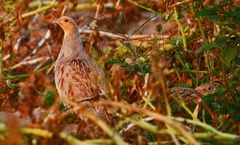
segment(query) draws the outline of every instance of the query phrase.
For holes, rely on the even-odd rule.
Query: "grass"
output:
[[[97,7],[95,2],[77,3],[50,1],[15,2],[6,0],[0,2],[2,11],[0,26],[1,41],[0,68],[0,141],[6,144],[13,143],[17,144],[21,143],[26,144],[34,143],[39,144],[97,144],[183,144],[207,144],[211,145],[220,144],[239,144],[240,140],[239,136],[240,70],[239,46],[240,42],[239,35],[240,13],[239,3],[229,0],[222,2],[213,1],[213,3],[203,2],[199,0],[171,3],[167,1],[162,3],[138,1],[127,1],[116,3],[110,8],[109,3],[101,2]],[[53,80],[53,69],[54,61],[61,46],[62,34],[57,28],[51,25],[51,21],[57,18],[64,12],[68,15],[75,15],[79,6],[83,12],[96,7],[100,8],[99,13],[96,17],[97,22],[96,29],[101,26],[101,21],[107,22],[103,24],[117,28],[118,17],[105,17],[109,14],[119,14],[123,11],[125,15],[123,22],[130,21],[135,15],[135,11],[144,13],[148,12],[155,16],[148,18],[153,19],[158,15],[165,19],[167,23],[171,23],[171,29],[175,30],[166,37],[161,37],[164,30],[156,29],[156,37],[152,35],[136,38],[143,35],[135,34],[122,37],[110,32],[101,31],[100,35],[92,35],[94,48],[92,53],[104,68],[108,78],[111,93],[105,101],[94,104],[106,107],[113,111],[109,114],[110,122],[100,119],[73,102],[68,102],[76,114],[64,112],[66,106],[61,105]],[[179,86],[192,89],[203,83],[211,83],[215,85],[216,91],[201,98],[202,103],[198,106],[196,101],[187,101],[186,97],[191,97],[191,95],[169,95],[169,88]],[[37,49],[38,42],[43,39],[47,30],[51,30],[51,36]],[[17,39],[26,36],[20,40],[17,53],[13,51]],[[84,113],[88,120],[87,122],[78,118],[80,113]],[[151,21],[149,20],[138,28],[134,33],[144,28]],[[65,130],[73,124],[79,126],[71,129],[69,133]],[[82,32],[84,41],[90,34]],[[27,118],[31,118],[31,122],[24,126]],[[75,21],[81,20],[81,16],[76,16]],[[125,7],[131,9],[132,13],[126,11]],[[19,139],[12,140],[13,136]],[[89,5],[84,9],[84,4]],[[31,35],[26,35],[26,30]],[[107,42],[104,47],[102,42]],[[10,55],[9,59],[4,57]]]

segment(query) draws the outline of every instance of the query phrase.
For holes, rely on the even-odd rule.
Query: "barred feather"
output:
[[[104,72],[98,65],[95,60],[90,57],[83,49],[81,39],[77,30],[77,27],[74,21],[70,17],[63,16],[56,21],[64,31],[64,37],[62,47],[58,57],[55,64],[55,79],[56,87],[58,91],[60,97],[64,100],[73,101],[78,103],[85,102],[89,102],[90,105],[96,101],[103,98],[102,94],[108,93],[108,87],[106,83],[105,76]],[[102,110],[101,107],[91,107],[87,110],[94,112],[97,116],[102,116],[101,111],[103,112],[103,108]]]

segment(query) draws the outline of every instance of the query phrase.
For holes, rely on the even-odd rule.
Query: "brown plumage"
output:
[[[92,107],[91,104],[100,99],[103,99],[104,94],[108,93],[108,87],[105,80],[105,75],[102,69],[98,65],[83,49],[81,38],[79,34],[77,26],[73,19],[66,16],[63,16],[58,19],[55,22],[62,28],[64,32],[64,36],[62,46],[55,64],[55,83],[60,97],[63,101],[65,100],[70,101],[81,104],[82,103],[89,103],[88,107],[87,109],[94,113],[98,116],[101,116],[100,109],[96,107]]]
[[[211,94],[215,92],[216,88],[216,86],[210,83],[205,83],[203,84],[202,84],[194,89],[191,88],[179,87],[170,88],[169,91],[170,95],[173,96],[180,96],[186,100],[186,102],[190,101],[188,102],[196,101],[209,94]]]

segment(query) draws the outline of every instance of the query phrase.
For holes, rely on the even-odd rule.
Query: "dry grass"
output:
[[[173,3],[165,2],[126,1],[108,2],[107,1],[82,3],[75,1],[68,2],[56,1],[17,1],[5,0],[0,2],[0,91],[0,142],[4,144],[82,144],[86,145],[109,144],[137,144],[141,145],[148,144],[191,144],[195,145],[202,144],[239,144],[239,98],[240,94],[239,57],[239,2],[232,0],[226,0],[224,4],[213,1],[186,1]],[[111,93],[106,101],[93,104],[107,107],[109,111],[109,120],[105,122],[84,109],[84,105],[80,106],[72,102],[64,102],[72,107],[68,111],[58,97],[53,79],[54,74],[53,69],[54,63],[61,45],[63,33],[60,29],[52,25],[52,21],[63,14],[72,16],[78,23],[86,48],[106,72]],[[207,93],[209,90],[204,90],[206,94],[199,95],[194,88],[204,83],[209,83],[215,86],[214,92]],[[181,86],[179,93],[170,94],[172,89]],[[83,114],[89,119],[85,120],[79,119],[79,114]]]

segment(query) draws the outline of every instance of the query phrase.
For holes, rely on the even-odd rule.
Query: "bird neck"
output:
[[[78,32],[74,33],[65,33],[64,35],[62,47],[59,54],[58,59],[60,59],[64,57],[65,58],[70,58],[75,57],[82,54],[83,52],[84,54],[83,50],[82,41],[80,36]]]

